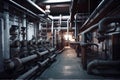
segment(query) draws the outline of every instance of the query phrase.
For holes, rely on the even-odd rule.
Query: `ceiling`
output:
[[[36,0],[35,3],[45,10],[46,9],[46,5],[50,5],[50,15],[57,16],[61,15],[59,14],[64,15],[68,15],[71,13],[69,11],[71,3],[71,0]]]
[[[63,15],[70,15],[71,8],[74,6],[72,6],[73,2],[76,3],[77,3],[74,8],[74,12],[81,13],[91,13],[97,6],[100,2],[102,0],[31,0],[34,2],[39,6],[45,10],[46,9],[46,5],[50,5],[50,15],[55,16],[59,16],[60,14]]]

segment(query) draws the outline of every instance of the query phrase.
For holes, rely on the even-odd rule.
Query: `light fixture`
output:
[[[50,13],[50,5],[46,5],[46,7],[45,11],[46,15],[49,15]]]

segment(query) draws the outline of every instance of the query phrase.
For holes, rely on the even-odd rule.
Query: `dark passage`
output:
[[[69,48],[71,47],[66,47],[64,51],[62,51],[64,52],[60,54],[56,57],[57,59],[57,61],[50,66],[47,70],[43,72],[41,76],[37,77],[37,79],[103,79],[104,77],[92,75],[88,75],[86,71],[85,70],[84,71],[82,67],[80,58],[78,58],[77,59],[76,54],[74,50],[75,49]]]

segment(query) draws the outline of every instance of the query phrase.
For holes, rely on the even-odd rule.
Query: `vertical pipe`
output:
[[[67,36],[69,36],[69,18],[67,21]],[[67,37],[67,41],[69,42],[69,37]]]
[[[4,53],[4,59],[7,60],[10,58],[10,46],[9,43],[10,45],[9,40],[9,35],[10,37],[9,32],[9,27],[10,29],[9,22],[9,12],[6,10],[10,10],[9,9],[8,3],[4,3],[4,8],[5,10],[3,14],[4,14],[5,25],[4,26],[4,50],[5,48]]]
[[[51,30],[52,40],[52,47],[54,47],[54,37],[53,33],[54,27],[54,20],[52,20]]]
[[[77,41],[77,13],[75,16],[75,41]]]
[[[23,27],[26,27],[26,36],[25,40],[27,40],[27,24],[26,15],[24,13],[23,18],[23,23],[22,21]]]
[[[57,38],[56,40],[57,33],[57,30],[55,28],[55,36],[54,34],[55,41],[54,39],[55,45],[55,49],[56,47]]]
[[[3,21],[3,20],[4,19],[0,18],[0,71],[1,73],[4,69],[3,59],[4,47],[4,33],[3,30],[4,32],[3,24],[4,26]]]

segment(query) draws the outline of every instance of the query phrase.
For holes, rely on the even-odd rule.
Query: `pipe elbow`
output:
[[[98,32],[101,34],[105,33],[107,31],[108,27],[107,27],[110,23],[115,22],[115,23],[118,22],[120,23],[120,17],[105,17],[107,18],[103,18],[99,23]]]

